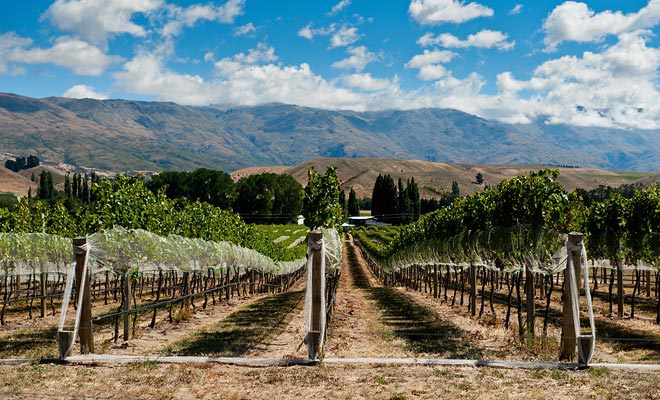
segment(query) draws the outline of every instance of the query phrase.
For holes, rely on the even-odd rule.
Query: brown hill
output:
[[[0,168],[0,193],[10,193],[19,196],[26,196],[31,187],[34,194],[37,188],[37,184],[31,181],[28,174],[27,178],[6,168],[2,165]]]
[[[475,181],[477,173],[482,173],[486,185],[494,185],[503,180],[545,168],[555,168],[560,170],[559,182],[569,191],[579,188],[590,190],[602,185],[616,187],[623,184],[640,183],[647,187],[660,182],[660,174],[639,172],[616,172],[592,168],[571,168],[536,165],[465,164],[452,164],[415,160],[401,160],[378,158],[317,158],[292,167],[253,167],[235,171],[230,175],[236,180],[244,176],[265,172],[284,173],[294,176],[303,186],[307,184],[307,171],[312,166],[322,174],[329,165],[336,166],[345,192],[353,188],[359,198],[370,197],[376,179],[379,174],[390,174],[396,182],[400,178],[405,181],[413,176],[419,187],[421,196],[425,198],[437,197],[451,190],[452,181],[458,182],[461,195],[470,194],[483,189],[485,184],[479,185]]]

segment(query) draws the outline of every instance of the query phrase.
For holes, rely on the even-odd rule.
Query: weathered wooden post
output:
[[[322,281],[325,275],[323,257],[323,234],[319,231],[311,231],[309,234],[310,241],[312,265],[311,277],[312,279],[311,285],[308,284],[308,288],[311,287],[311,311],[309,331],[307,336],[307,340],[309,359],[314,360],[318,359],[321,349],[321,344],[323,332],[323,320],[324,316],[322,311],[324,303],[324,299],[325,295]]]
[[[562,322],[560,360],[564,360],[573,361],[575,358],[577,342],[577,336],[575,318],[579,319],[579,310],[576,316],[574,310],[578,308],[573,305],[574,292],[572,293],[571,287],[578,288],[577,281],[577,277],[575,271],[581,268],[581,250],[575,249],[580,247],[583,240],[583,233],[571,232],[568,239],[568,246],[569,250],[568,257],[571,257],[572,263],[567,262],[567,267],[564,272],[564,280]],[[570,250],[572,248],[577,250]]]
[[[47,292],[46,287],[47,277],[47,273],[44,269],[44,263],[41,264],[40,283],[40,315],[43,319],[46,314],[46,304]]]
[[[132,287],[132,280],[131,276],[129,272],[127,272],[124,277],[124,286],[122,294],[124,298],[124,302],[122,311],[123,313],[123,335],[124,341],[129,341],[131,336],[130,323],[130,311],[131,307]]]
[[[534,275],[528,266],[526,269],[525,288],[526,295],[527,333],[529,338],[533,339],[535,335],[535,288]]]
[[[89,271],[84,271],[87,258],[87,252],[85,248],[87,242],[86,238],[73,238],[73,243],[76,262],[75,272],[76,292],[77,296],[82,296],[82,303],[80,312],[79,335],[81,347],[81,353],[84,354],[94,352],[94,347],[92,321],[91,298],[90,292],[91,282]]]
[[[618,256],[616,257],[617,281],[617,319],[623,319],[624,311],[624,297],[623,274],[623,260]]]
[[[476,316],[477,290],[477,278],[476,267],[474,264],[470,264],[469,270],[470,290],[470,307],[471,316]]]

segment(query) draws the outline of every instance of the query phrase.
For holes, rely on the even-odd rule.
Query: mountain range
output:
[[[324,110],[283,104],[271,104],[249,107],[206,106],[202,107],[184,106],[167,102],[146,102],[127,100],[74,99],[53,97],[38,99],[0,92],[0,148],[3,153],[22,155],[34,154],[43,159],[119,172],[140,170],[144,171],[183,170],[205,167],[229,171],[256,166],[291,166],[319,157],[342,158],[388,158],[449,163],[559,165],[634,171],[660,171],[660,130],[627,130],[547,124],[541,119],[532,124],[508,124],[489,120],[451,109],[394,110],[365,112]]]

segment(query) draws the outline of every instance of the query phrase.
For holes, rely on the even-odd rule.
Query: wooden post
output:
[[[322,270],[322,248],[312,248],[311,256],[312,258],[312,282],[311,287],[312,291],[311,298],[311,314],[310,325],[307,339],[309,359],[315,360],[318,359],[320,352],[320,344],[322,332],[322,307],[324,300],[324,294],[321,285],[322,276],[326,272]],[[324,235],[319,231],[311,231],[309,234],[311,243],[318,243],[322,241]]]
[[[527,333],[529,338],[533,339],[535,335],[535,288],[534,275],[530,269],[526,268],[525,286],[526,296],[527,329]]]
[[[623,275],[623,261],[618,257],[616,258],[617,278],[617,319],[623,319],[624,311],[624,298]]]
[[[43,263],[42,265],[42,270],[40,276],[40,315],[43,319],[44,318],[46,314],[46,297],[47,293],[46,286],[47,278],[47,274],[43,269]]]
[[[94,347],[92,323],[91,298],[90,293],[91,282],[89,270],[85,277],[84,288],[81,284],[83,279],[83,271],[86,262],[87,252],[81,248],[87,243],[86,238],[73,238],[73,243],[76,262],[75,272],[76,292],[77,296],[82,296],[82,303],[80,312],[79,335],[81,346],[81,353],[84,354],[94,352]]]
[[[573,295],[571,292],[571,280],[576,280],[575,270],[581,268],[581,251],[573,251],[568,256],[573,258],[572,269],[567,268],[564,272],[564,281],[562,323],[561,345],[560,358],[561,361],[565,360],[572,361],[575,359],[577,343],[577,336],[578,332],[575,331],[574,318],[579,318],[579,315],[574,315],[573,308]],[[575,232],[570,232],[568,241],[576,245],[582,242],[583,238],[583,234]]]
[[[124,299],[123,312],[123,333],[124,341],[129,341],[131,336],[130,333],[130,316],[129,312],[131,308],[132,286],[132,281],[131,277],[129,273],[127,273],[124,278],[124,286],[123,295]]]
[[[476,266],[471,264],[469,268],[470,290],[470,307],[471,307],[470,311],[472,316],[476,316],[477,283],[477,279]]]

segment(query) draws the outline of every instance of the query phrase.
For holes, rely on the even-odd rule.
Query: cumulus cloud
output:
[[[11,33],[0,36],[0,54],[3,54],[4,66],[0,60],[0,71],[5,70],[8,62],[19,64],[51,64],[67,68],[79,75],[91,75],[96,76],[101,75],[109,65],[122,61],[121,57],[107,55],[97,47],[81,40],[68,37],[58,38],[53,46],[49,48],[29,47],[33,42],[29,39],[21,38]]]
[[[341,47],[347,46],[353,44],[362,37],[358,33],[357,27],[342,26],[337,32],[333,34],[330,40],[330,48]]]
[[[328,14],[330,16],[334,15],[341,11],[343,9],[347,7],[351,4],[351,0],[342,0],[340,1],[334,5],[331,10]]]
[[[660,49],[648,47],[646,43],[649,32],[642,31],[619,34],[617,43],[600,53],[584,52],[582,56],[565,56],[547,61],[536,68],[532,77],[525,81],[516,80],[511,73],[499,74],[497,83],[502,95],[507,98],[519,98],[519,92],[529,90],[536,94],[526,104],[525,109],[529,110],[531,116],[545,115],[549,123],[567,123],[577,125],[597,125],[611,127],[619,127],[658,128],[660,116],[660,106],[657,101],[660,96],[655,83],[657,71],[660,66]]]
[[[163,4],[163,0],[56,0],[41,17],[49,20],[61,30],[75,33],[88,42],[98,46],[105,47],[110,36],[117,34],[129,34],[135,36],[142,37],[146,35],[146,29],[130,20],[135,13],[147,13],[159,9]]]
[[[318,35],[323,36],[327,36],[335,32],[336,28],[336,24],[332,24],[326,28],[313,28],[311,22],[304,27],[299,30],[297,34],[301,37],[311,40]]]
[[[420,68],[428,65],[440,63],[446,63],[450,62],[457,54],[453,52],[444,50],[425,50],[422,54],[415,55],[409,62],[405,64],[405,68]]]
[[[418,78],[425,80],[436,80],[448,75],[448,72],[442,63],[449,63],[457,54],[453,52],[444,50],[426,50],[421,54],[415,55],[409,62],[405,64],[405,68],[419,69]]]
[[[83,84],[79,84],[73,86],[63,93],[62,97],[81,99],[87,98],[103,100],[108,98],[108,96],[100,92],[96,92],[94,88]]]
[[[416,42],[423,47],[437,46],[438,45],[448,48],[466,48],[470,47],[485,48],[496,48],[504,51],[513,49],[515,45],[515,41],[507,42],[508,36],[501,32],[486,29],[474,34],[469,34],[466,40],[462,40],[451,34],[445,33],[435,36],[431,33],[427,33]]]
[[[375,78],[368,73],[363,74],[351,74],[342,77],[342,81],[347,87],[365,91],[381,91],[385,90],[394,91],[398,91],[398,77],[395,76],[392,80]]]
[[[365,109],[364,98],[351,90],[336,86],[313,73],[309,65],[305,63],[295,66],[286,66],[276,65],[270,62],[278,58],[271,52],[271,47],[263,46],[245,54],[241,53],[219,61],[215,65],[219,80],[206,81],[199,76],[180,74],[167,68],[163,58],[154,53],[141,53],[125,64],[123,71],[114,74],[118,87],[128,92],[154,96],[159,100],[176,101],[183,104],[200,105],[211,103],[253,105],[271,102],[280,102],[332,109]]]
[[[236,17],[242,14],[245,0],[230,0],[219,6],[215,6],[211,4],[194,4],[186,8],[172,5],[167,6],[172,19],[167,22],[162,29],[162,33],[166,36],[175,36],[180,34],[181,30],[185,27],[192,27],[200,21],[216,21],[227,24],[233,23]]]
[[[598,13],[588,8],[587,4],[579,2],[567,1],[554,8],[543,24],[546,35],[543,41],[549,51],[554,51],[559,44],[565,41],[588,42],[598,42],[608,35],[616,35],[623,33],[651,27],[660,23],[660,0],[650,0],[648,4],[637,12],[626,14],[619,11],[605,11]]]
[[[343,59],[332,64],[332,67],[343,69],[353,69],[359,72],[363,70],[369,63],[378,61],[382,58],[381,55],[368,51],[367,46],[360,46],[356,47],[349,47],[347,51],[350,55],[350,57]]]
[[[445,23],[462,23],[475,18],[493,16],[494,12],[491,8],[475,2],[469,3],[459,0],[412,0],[409,6],[409,13],[420,25],[435,25]]]
[[[238,27],[234,29],[234,36],[243,36],[251,34],[256,32],[256,28],[252,22],[249,23]]]
[[[4,34],[0,35],[0,73],[5,73],[9,72],[14,73],[20,72],[20,67],[15,66],[10,70],[10,64],[16,60],[12,60],[12,54],[18,49],[22,49],[31,45],[32,44],[32,40],[28,38],[24,38],[17,35],[13,32],[9,32]]]

